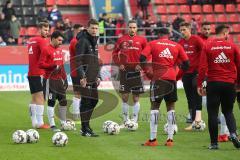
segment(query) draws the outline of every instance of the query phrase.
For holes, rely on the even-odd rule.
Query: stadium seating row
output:
[[[214,8],[213,7],[212,5],[203,5],[203,7],[200,5],[192,5],[191,7],[188,5],[167,5],[169,6],[163,5],[158,5],[157,8],[157,13],[162,14],[166,14],[170,13],[171,14],[180,13],[180,12],[184,14],[188,14],[190,13],[194,14],[201,13],[205,14],[214,13],[233,13],[240,12],[240,4],[236,5],[230,4],[226,5],[226,9],[225,10],[224,5],[216,4]]]
[[[64,6],[70,5],[77,6],[88,6],[89,4],[89,0],[46,0],[46,4],[49,6],[57,4],[57,5]]]

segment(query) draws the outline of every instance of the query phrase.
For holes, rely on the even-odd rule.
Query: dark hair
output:
[[[210,22],[209,22],[206,21],[202,23],[201,26],[207,25],[211,25]]]
[[[88,27],[91,25],[99,25],[99,22],[95,19],[90,19],[88,22]]]
[[[229,26],[224,24],[222,24],[217,26],[216,26],[215,30],[216,34],[220,34],[224,29],[229,29]]]
[[[51,26],[50,25],[48,20],[43,20],[38,23],[38,28],[47,27]]]
[[[83,25],[79,24],[75,24],[73,27],[73,29],[77,29],[83,27]]]
[[[187,22],[181,22],[179,26],[181,27],[184,26],[188,28],[191,28],[191,24]]]
[[[170,28],[159,28],[161,29],[157,29],[156,32],[160,37],[162,36],[169,35],[170,34],[169,29]]]
[[[54,38],[55,39],[59,37],[65,38],[64,37],[64,35],[59,31],[57,30],[53,32],[51,36],[51,40]]]
[[[128,25],[132,23],[133,23],[137,24],[136,20],[133,19],[128,21]]]

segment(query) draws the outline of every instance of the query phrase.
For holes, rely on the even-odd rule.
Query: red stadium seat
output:
[[[206,15],[205,20],[206,21],[210,22],[211,23],[215,23],[216,19],[215,21],[215,15],[209,14],[210,15]]]
[[[57,0],[57,5],[64,6],[68,5],[67,4],[67,0]]]
[[[226,12],[229,13],[235,13],[236,12],[236,8],[235,5],[231,4],[227,4],[226,7]]]
[[[164,0],[165,4],[175,4],[175,0]]]
[[[227,23],[228,22],[227,17],[226,15],[222,14],[221,14],[217,16],[217,21],[215,22],[223,23]]]
[[[79,5],[84,6],[89,6],[89,0],[80,0]]]
[[[68,3],[70,5],[71,5],[75,6],[80,5],[80,1],[78,0],[69,0]]]
[[[56,0],[46,0],[46,4],[49,6],[55,5],[56,4]]]
[[[162,15],[161,17],[161,21],[166,23],[167,21],[168,23],[168,16],[166,15]]]
[[[220,4],[215,4],[214,8],[214,12],[217,13],[224,13],[224,5]]]
[[[176,5],[169,5],[168,8],[168,13],[171,14],[177,14],[178,12],[178,6]]]
[[[191,8],[191,12],[194,13],[202,13],[202,9],[200,5],[192,5]]]
[[[164,0],[155,0],[155,4],[157,5],[161,5],[164,4]]]
[[[167,14],[167,9],[165,5],[164,6],[160,5],[162,6],[158,6],[157,9],[157,13],[160,14]]]
[[[180,9],[179,10],[181,13],[188,14],[190,13],[190,9],[189,5],[180,5]]]
[[[206,13],[212,13],[213,12],[213,8],[212,5],[203,5],[203,12]]]
[[[215,33],[215,24],[211,24],[211,32],[212,34]]]
[[[27,35],[31,36],[38,35],[38,29],[35,27],[28,27],[27,30]]]
[[[240,31],[240,24],[233,24],[232,27],[232,31],[235,32],[239,33]]]
[[[240,34],[238,34],[237,37],[237,43],[240,43]]]
[[[234,23],[238,23],[239,21],[239,15],[235,14],[231,14],[230,16],[229,14],[229,22]]]
[[[192,16],[190,15],[184,15],[182,16],[185,21],[190,22],[192,18]]]
[[[203,16],[201,14],[197,14],[192,16],[197,20],[195,21],[202,22],[203,20]]]
[[[179,4],[187,4],[187,0],[177,0],[175,1]]]
[[[238,4],[237,7],[237,11],[240,12],[240,4]]]

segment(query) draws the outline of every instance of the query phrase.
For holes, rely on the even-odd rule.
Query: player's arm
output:
[[[200,63],[201,65],[200,64],[198,70],[199,76],[198,74],[197,84],[198,88],[198,92],[200,95],[204,95],[205,94],[202,87],[202,84],[205,79],[206,74],[208,70],[208,63],[207,50],[206,52],[207,46],[204,46],[204,47],[201,53],[200,61],[199,65]]]
[[[119,41],[117,41],[114,49],[112,53],[112,59],[114,64],[119,65],[120,65],[119,53],[121,49],[120,46],[120,39],[117,40]]]
[[[148,63],[147,62],[147,57],[151,56],[152,52],[152,48],[150,43],[149,42],[142,52],[140,56],[140,59],[139,59],[141,67],[142,67],[144,72],[149,79],[152,79],[153,75],[152,64]]]
[[[48,55],[48,49],[46,48],[44,48],[41,53],[39,63],[39,68],[44,69],[53,69],[57,67],[57,65],[49,63],[48,62],[47,60],[49,56]]]
[[[179,57],[178,57],[181,62],[180,67],[181,70],[183,71],[187,71],[189,68],[190,64],[189,59],[182,46],[181,45],[177,45],[179,46],[179,55],[178,53]]]
[[[83,39],[84,40],[79,40],[76,45],[75,47],[76,55],[75,62],[77,70],[78,75],[80,78],[81,79],[86,78],[84,67],[85,63],[84,65],[84,55],[88,54],[85,52],[88,52],[87,47],[88,49],[88,45],[87,42]]]

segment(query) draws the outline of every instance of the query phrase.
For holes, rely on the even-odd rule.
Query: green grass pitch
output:
[[[79,131],[80,126],[78,125],[76,131],[71,131],[65,132],[69,138],[69,144],[65,147],[56,147],[51,143],[51,139],[53,132],[49,130],[38,130],[40,134],[40,141],[36,144],[13,144],[11,137],[13,132],[18,129],[26,130],[31,128],[30,119],[28,113],[28,105],[30,97],[29,92],[0,92],[0,160],[26,160],[30,159],[39,160],[120,160],[207,160],[240,160],[240,150],[236,150],[233,146],[231,142],[220,144],[220,149],[217,151],[210,151],[206,148],[209,144],[209,137],[207,129],[203,132],[186,132],[183,130],[187,125],[184,117],[187,112],[186,98],[185,98],[183,90],[178,91],[179,100],[176,105],[177,121],[179,131],[174,138],[174,146],[170,148],[163,146],[166,140],[166,136],[163,132],[163,126],[166,121],[166,108],[163,103],[160,110],[162,115],[158,129],[158,140],[160,145],[156,147],[143,147],[140,144],[145,142],[149,137],[149,98],[140,98],[141,110],[139,128],[136,132],[130,132],[125,130],[121,130],[120,134],[115,136],[106,135],[102,131],[102,123],[107,120],[112,120],[118,123],[121,123],[120,112],[120,100],[114,91],[105,91],[111,94],[105,94],[101,93],[100,97],[105,99],[104,101],[100,100],[101,107],[97,109],[94,115],[95,119],[91,121],[92,127],[101,137],[96,138],[88,138],[80,136]],[[240,127],[240,112],[236,104],[234,111],[238,127]],[[206,123],[207,118],[206,109],[204,106],[203,111],[203,116]],[[47,118],[45,115],[45,122],[47,122]],[[109,112],[103,115],[102,112]],[[69,95],[69,100],[72,98]]]

